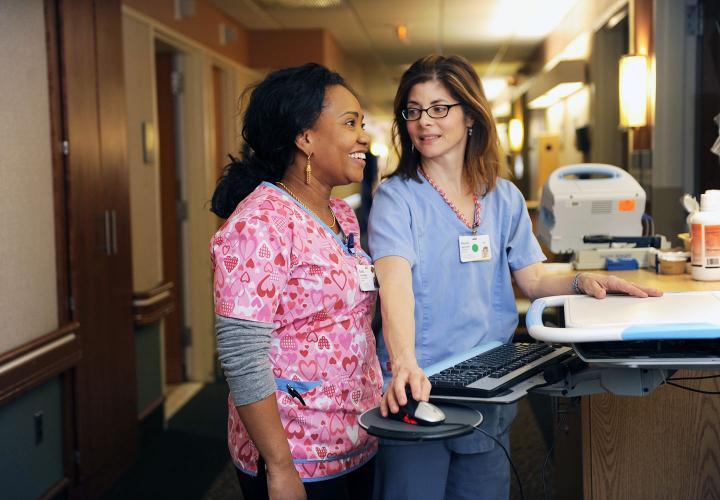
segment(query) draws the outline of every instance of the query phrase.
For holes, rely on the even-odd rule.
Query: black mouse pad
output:
[[[372,408],[361,415],[358,423],[371,435],[383,438],[410,441],[439,440],[462,436],[473,432],[474,427],[482,424],[483,416],[479,411],[468,407],[454,404],[439,403],[435,405],[442,410],[446,416],[445,422],[436,426],[424,426],[408,424],[404,422],[382,417],[379,407]]]

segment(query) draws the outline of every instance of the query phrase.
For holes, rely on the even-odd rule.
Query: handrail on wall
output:
[[[79,322],[74,321],[63,326],[49,333],[30,341],[7,352],[0,355],[0,367],[32,351],[39,349],[55,340],[68,334],[76,332],[80,326]]]
[[[137,300],[151,299],[151,298],[164,292],[172,290],[175,287],[174,282],[170,281],[159,285],[151,289],[143,291],[135,292],[133,294],[133,303]]]
[[[144,326],[158,321],[175,309],[174,282],[167,282],[149,290],[133,293],[133,318],[135,326]]]
[[[53,378],[77,365],[81,358],[81,347],[77,332],[80,327],[79,322],[72,322],[53,331],[18,347],[0,356],[0,405],[5,402]]]

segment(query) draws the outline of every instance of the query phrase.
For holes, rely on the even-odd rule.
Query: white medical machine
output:
[[[548,178],[542,192],[538,225],[539,237],[553,253],[570,253],[589,248],[596,248],[607,245],[584,243],[583,237],[593,235],[606,235],[628,237],[642,236],[642,217],[645,209],[646,195],[642,187],[629,173],[615,166],[603,164],[576,164],[558,168]]]

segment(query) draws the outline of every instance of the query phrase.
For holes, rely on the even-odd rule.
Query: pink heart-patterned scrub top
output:
[[[357,264],[370,265],[370,258],[359,248],[359,226],[353,210],[340,199],[331,199],[331,206],[344,233],[355,235],[356,247],[351,249],[321,221],[277,186],[264,182],[242,201],[212,239],[211,250],[214,273],[215,312],[220,316],[274,324],[269,356],[277,387],[277,404],[295,465],[303,481],[328,479],[355,469],[371,458],[377,450],[377,441],[358,426],[358,415],[380,403],[382,380],[370,319],[377,293],[360,291]],[[257,474],[258,452],[241,421],[229,396],[228,442],[231,455],[237,467],[248,474]],[[305,404],[289,394],[288,385],[300,394]]]

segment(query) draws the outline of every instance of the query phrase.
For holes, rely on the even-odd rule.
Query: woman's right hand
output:
[[[392,369],[393,377],[381,401],[380,409],[382,417],[387,417],[389,413],[398,413],[400,406],[407,404],[406,386],[409,385],[414,399],[418,401],[428,401],[431,388],[431,384],[424,372],[417,364],[417,360],[414,358],[405,360],[397,360],[392,363]]]
[[[279,466],[268,466],[266,474],[267,478],[268,496],[270,500],[306,500],[306,493],[302,482],[297,471],[292,463]]]

